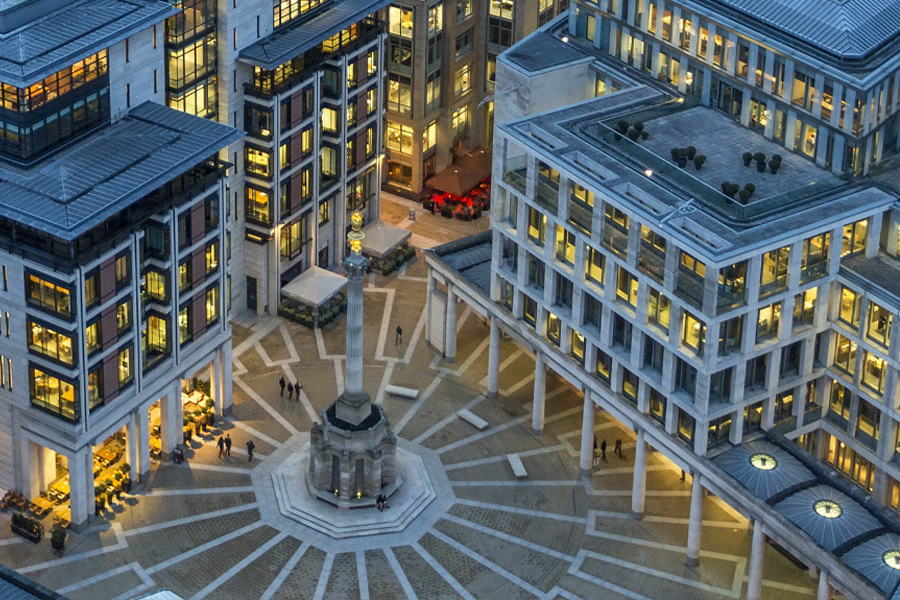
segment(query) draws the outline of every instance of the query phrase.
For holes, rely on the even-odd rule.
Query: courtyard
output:
[[[648,464],[646,514],[640,522],[630,518],[633,434],[601,412],[595,434],[609,443],[623,439],[622,457],[610,452],[589,480],[578,479],[578,458],[582,404],[580,394],[552,375],[548,376],[546,424],[542,436],[530,430],[534,358],[510,341],[501,341],[500,393],[496,401],[485,397],[489,327],[464,306],[459,306],[457,361],[449,364],[435,355],[424,342],[426,274],[421,254],[407,268],[389,277],[370,275],[365,285],[364,383],[375,402],[382,404],[402,444],[421,447],[437,456],[448,486],[441,487],[427,522],[416,520],[394,537],[333,539],[278,525],[273,496],[261,488],[256,477],[274,457],[289,454],[300,445],[315,419],[343,388],[344,320],[328,331],[312,330],[276,317],[240,318],[234,323],[234,413],[189,446],[185,464],[154,462],[149,481],[114,504],[84,532],[70,534],[64,553],[54,553],[47,538],[35,546],[3,529],[0,539],[0,561],[75,600],[105,598],[126,599],[166,587],[185,598],[626,598],[711,599],[743,597],[751,539],[746,520],[715,497],[705,497],[700,567],[692,570],[684,566],[691,480],[682,481],[679,469],[652,451]],[[815,589],[805,573],[771,546],[765,550],[763,596],[788,600],[814,597]],[[418,399],[407,400],[384,393],[388,383],[419,389]],[[279,378],[303,384],[298,398],[279,397]],[[232,455],[219,459],[214,440],[227,432],[234,441]],[[518,452],[529,476],[516,479],[505,455]],[[456,415],[464,407],[489,423],[481,432]],[[254,440],[256,452],[248,462],[245,441]],[[395,345],[395,326],[403,327],[402,343]]]

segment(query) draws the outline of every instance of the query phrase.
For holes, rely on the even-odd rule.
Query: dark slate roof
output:
[[[478,234],[450,242],[433,248],[432,252],[445,264],[459,272],[461,276],[472,283],[486,293],[490,294],[490,272],[492,248],[492,232],[488,230]]]
[[[71,240],[212,156],[222,148],[240,139],[242,134],[234,128],[146,101],[132,110],[125,118],[87,138],[62,154],[25,173],[0,168],[0,215],[60,238]]]
[[[868,258],[862,255],[842,259],[840,269],[841,274],[866,289],[872,291],[878,291],[887,296],[891,296],[900,302],[900,260],[883,254],[875,257]]]
[[[8,34],[0,36],[0,81],[20,87],[25,87],[83,58],[110,46],[177,13],[178,9],[161,0],[77,0],[45,17],[37,20]]]
[[[713,462],[720,468],[738,481],[756,497],[766,502],[775,501],[803,487],[809,486],[817,481],[816,476],[798,460],[777,446],[765,440],[758,440],[737,446],[714,458]],[[776,467],[770,470],[762,470],[753,466],[749,460],[757,453],[773,457]]]
[[[869,511],[848,496],[834,488],[826,485],[817,485],[795,493],[777,504],[773,507],[814,539],[819,545],[832,552],[848,545],[871,533],[882,529],[882,525]],[[835,518],[827,518],[819,515],[813,508],[819,500],[831,500],[840,506],[841,514]]]
[[[889,566],[885,560],[885,555],[889,552],[895,553],[900,551],[900,535],[889,533],[871,539],[848,551],[842,556],[841,560],[878,586],[889,597],[897,588],[900,583],[900,563],[892,561],[895,566]]]
[[[581,59],[593,61],[593,57],[566,43],[544,31],[539,31],[530,36],[526,45],[513,47],[504,53],[505,58],[528,72],[535,72]]]
[[[5,600],[66,600],[66,598],[56,592],[45,587],[4,565],[0,564],[0,599]]]
[[[271,70],[311,49],[328,38],[389,4],[391,0],[336,0],[318,14],[307,20],[293,25],[289,24],[283,29],[277,31],[256,43],[242,50],[239,55],[241,60],[255,66]]]
[[[829,53],[846,58],[861,58],[900,36],[900,3],[896,0],[713,0],[718,4],[737,10],[747,16],[818,47]]]

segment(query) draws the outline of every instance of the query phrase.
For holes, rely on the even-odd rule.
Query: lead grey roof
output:
[[[871,515],[865,508],[845,494],[832,487],[820,484],[800,491],[775,504],[774,508],[814,539],[819,545],[832,552],[882,528],[882,524]],[[821,500],[831,500],[840,506],[842,512],[837,518],[826,518],[815,512],[814,505]]]
[[[893,533],[887,533],[876,537],[863,543],[847,552],[841,557],[842,561],[871,581],[889,596],[896,590],[900,579],[900,569],[888,566],[884,559],[886,553],[900,551],[900,536]]]
[[[764,440],[758,440],[737,446],[714,458],[713,462],[724,471],[737,480],[756,497],[766,502],[782,497],[798,489],[816,483],[817,477],[798,460],[774,444]],[[751,457],[758,454],[768,455],[775,459],[776,467],[770,470],[761,470],[753,466],[750,462]]]
[[[529,39],[528,46],[520,50],[516,45],[504,53],[506,58],[528,72],[534,72],[578,60],[592,60],[592,58],[574,47],[543,31],[534,33]]]
[[[241,133],[234,128],[180,112],[151,102],[146,102],[132,110],[125,118],[95,134],[56,157],[25,173],[20,173],[0,168],[0,215],[63,239],[72,240],[213,155],[227,145],[241,139]]]
[[[328,38],[362,19],[368,15],[390,4],[390,0],[336,0],[314,17],[294,25],[290,24],[241,51],[239,56],[242,61],[265,69],[271,70],[311,49]]]
[[[4,565],[0,564],[0,599],[5,600],[67,600],[64,596],[34,581],[14,570]]]
[[[486,293],[490,293],[490,272],[492,249],[492,232],[488,230],[475,235],[457,240],[435,247],[432,252],[443,262],[460,273],[461,276],[472,283]]]
[[[25,87],[83,58],[110,46],[177,13],[178,9],[161,0],[78,0],[15,31],[0,37],[0,81],[19,87]]]
[[[900,3],[895,0],[715,0],[716,4],[724,5],[740,12],[751,19],[757,20],[818,47],[827,52],[846,58],[862,58],[882,45],[895,39],[900,32]]]

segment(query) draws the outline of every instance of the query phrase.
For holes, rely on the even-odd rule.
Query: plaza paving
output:
[[[421,255],[405,271],[390,277],[371,276],[366,283],[365,384],[372,397],[383,405],[399,437],[437,452],[451,486],[444,513],[397,545],[367,548],[357,540],[314,540],[272,527],[263,512],[271,509],[255,494],[250,472],[295,442],[343,387],[344,321],[329,331],[313,331],[275,317],[238,320],[234,327],[234,411],[214,434],[228,430],[235,442],[234,455],[218,460],[212,434],[191,446],[186,465],[153,464],[149,486],[120,502],[85,533],[70,535],[64,554],[53,553],[48,538],[34,546],[2,528],[0,560],[74,599],[130,598],[166,587],[186,598],[503,598],[635,598],[698,599],[741,598],[746,581],[750,541],[746,522],[714,497],[705,498],[701,565],[695,570],[684,566],[690,482],[680,482],[680,471],[653,452],[648,463],[646,515],[640,522],[629,518],[634,437],[602,412],[597,421],[597,435],[610,441],[624,439],[623,458],[611,454],[589,482],[577,479],[582,399],[562,381],[548,375],[546,427],[539,437],[529,430],[534,359],[509,341],[502,341],[500,396],[496,401],[485,399],[488,328],[474,313],[460,307],[457,363],[439,361],[424,343],[426,273]],[[771,546],[765,550],[763,597],[789,600],[814,597],[814,586],[801,571]],[[300,401],[279,397],[277,380],[281,377],[304,384]],[[382,393],[388,383],[421,389],[418,400],[399,399]],[[480,432],[454,415],[464,406],[490,423]],[[508,452],[519,452],[529,476],[516,480],[505,458]],[[252,463],[241,451],[247,438],[255,441],[257,453]],[[394,327],[404,328],[403,344],[394,345]]]

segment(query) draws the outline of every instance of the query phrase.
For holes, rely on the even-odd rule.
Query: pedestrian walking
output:
[[[605,439],[603,439],[600,446],[601,452],[601,456],[604,461],[606,460],[606,453],[607,443]]]
[[[295,398],[298,402],[300,399],[300,390],[304,388],[303,387],[298,381],[295,385]]]
[[[681,468],[681,472],[680,481],[683,482],[685,481],[685,475],[686,477],[685,470]]]
[[[279,381],[280,391],[280,397],[283,397],[283,395],[285,387],[285,381],[283,376],[282,376]]]
[[[395,339],[395,345],[400,345],[402,342],[402,328],[398,325],[395,330],[396,334]]]
[[[248,456],[248,462],[252,461],[253,456],[253,452],[255,448],[255,444],[252,440],[248,440],[246,444]]]
[[[225,452],[226,456],[230,456],[232,441],[230,437],[230,434],[226,434],[224,442],[225,444]]]
[[[224,439],[221,435],[218,439],[217,444],[219,451],[218,457],[221,458],[223,457],[225,450],[225,443]]]
[[[614,448],[614,452],[621,458],[622,458],[622,440],[620,439],[616,439]]]
[[[287,386],[288,395],[288,399],[289,401],[292,397],[294,389],[294,387],[292,383],[288,383]]]
[[[598,448],[598,440],[596,435],[594,435],[593,438],[593,450],[595,454]]]

